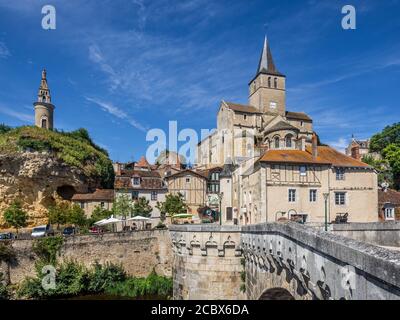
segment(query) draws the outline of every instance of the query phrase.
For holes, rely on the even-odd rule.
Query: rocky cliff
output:
[[[21,152],[12,154],[0,154],[0,212],[2,212],[15,200],[19,200],[23,204],[23,208],[29,213],[29,224],[34,225],[46,223],[46,218],[47,208],[54,203],[57,199],[61,200],[70,198],[74,192],[87,192],[90,188],[94,188],[100,185],[100,179],[89,178],[80,170],[64,163],[48,153],[30,152]],[[0,214],[0,226],[4,223],[3,218]]]
[[[0,228],[4,225],[3,212],[13,201],[18,200],[29,215],[29,226],[46,223],[47,208],[52,205],[58,200],[69,200],[74,193],[83,193],[99,187],[112,187],[114,178],[112,163],[106,151],[94,144],[86,130],[82,129],[71,132],[65,132],[51,131],[34,127],[20,127],[15,129],[7,128],[0,133]]]

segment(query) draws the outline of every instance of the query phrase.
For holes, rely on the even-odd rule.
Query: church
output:
[[[288,111],[286,107],[286,76],[279,71],[274,61],[269,41],[265,38],[256,73],[249,83],[249,92],[248,105],[222,101],[217,116],[217,130],[198,144],[196,155],[196,169],[203,170],[218,167],[222,168],[220,179],[222,221],[226,224],[238,224],[242,225],[283,220],[295,220],[304,223],[319,223],[345,219],[349,222],[372,222],[378,219],[378,209],[377,174],[373,168],[358,160],[347,156],[328,146],[320,145],[318,137],[314,131],[312,117],[302,112]]]

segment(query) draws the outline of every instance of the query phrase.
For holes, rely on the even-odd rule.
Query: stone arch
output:
[[[265,290],[259,298],[258,300],[295,300],[295,299],[291,293],[287,290],[286,289],[277,287],[278,288],[272,288]]]

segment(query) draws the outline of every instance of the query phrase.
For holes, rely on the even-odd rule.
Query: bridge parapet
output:
[[[246,295],[248,299],[259,299],[268,289],[279,288],[285,289],[296,299],[400,299],[400,253],[395,252],[337,235],[294,223],[280,224],[276,223],[246,226],[241,229],[241,246],[246,263]]]
[[[174,299],[189,299],[193,300],[214,299],[222,299],[231,300],[244,298],[244,294],[240,292],[241,280],[241,272],[243,272],[243,267],[240,262],[241,255],[240,240],[240,228],[233,226],[203,225],[172,225],[170,229],[174,255],[173,265]]]

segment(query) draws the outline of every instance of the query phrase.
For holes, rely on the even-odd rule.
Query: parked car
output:
[[[73,235],[77,232],[76,231],[75,227],[66,227],[65,229],[64,227],[62,234],[65,236]]]
[[[43,225],[33,228],[31,235],[31,237],[36,238],[44,237],[49,236],[54,236],[54,232],[50,224],[46,225]]]
[[[0,240],[10,240],[15,238],[15,235],[13,233],[9,232],[10,233],[0,233]]]
[[[94,226],[89,229],[89,233],[93,234],[97,234],[102,233],[104,232],[104,228],[98,227],[99,226]]]

